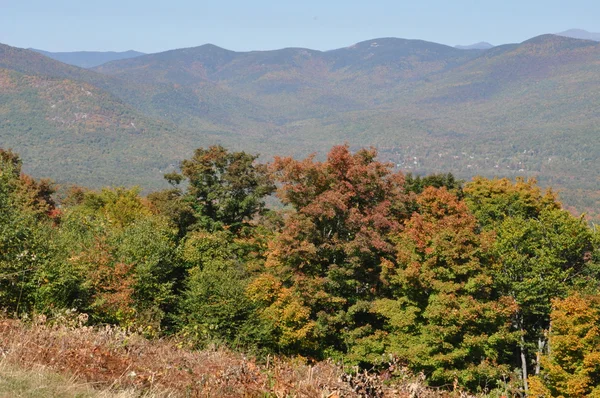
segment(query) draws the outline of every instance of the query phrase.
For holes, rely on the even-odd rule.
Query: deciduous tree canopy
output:
[[[257,163],[257,156],[218,147],[199,148],[191,159],[182,161],[181,172],[165,176],[175,187],[142,197],[138,188],[74,189],[57,206],[51,181],[38,181],[22,173],[18,155],[0,149],[0,309],[8,316],[43,314],[58,316],[68,309],[87,314],[92,324],[116,324],[152,337],[169,335],[196,348],[218,343],[259,354],[303,355],[315,359],[334,358],[345,363],[375,370],[391,362],[402,366],[388,373],[392,378],[407,370],[424,374],[428,384],[499,395],[596,396],[600,373],[598,335],[599,308],[600,234],[580,219],[563,210],[554,193],[540,190],[535,181],[477,178],[464,185],[450,174],[406,178],[389,164],[378,161],[374,148],[352,152],[347,145],[333,147],[325,160],[277,158],[269,165]],[[276,188],[282,206],[268,211],[264,201]]]

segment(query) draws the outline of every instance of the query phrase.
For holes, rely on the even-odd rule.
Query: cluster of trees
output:
[[[450,175],[406,176],[376,159],[376,150],[366,148],[353,154],[346,145],[334,147],[325,160],[278,158],[268,165],[258,163],[256,156],[215,147],[197,149],[191,159],[182,161],[181,172],[165,175],[173,188],[142,197],[136,189],[72,190],[56,204],[49,181],[36,181],[22,173],[18,155],[0,149],[0,306],[9,317],[30,314],[54,315],[69,308],[88,314],[93,324],[111,323],[138,330],[149,336],[176,335],[198,347],[217,342],[259,354],[275,353],[320,359],[328,357],[369,368],[383,366],[393,358],[415,372],[423,372],[431,385],[451,387],[458,385],[471,391],[530,392],[535,395],[600,396],[600,235],[583,220],[563,210],[552,191],[543,192],[534,181],[476,178],[465,184]],[[281,203],[275,210],[266,208],[265,199],[275,192]]]

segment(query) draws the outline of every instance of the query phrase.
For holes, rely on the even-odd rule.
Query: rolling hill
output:
[[[181,158],[182,153],[188,154],[201,134],[190,132],[169,123],[148,117],[99,86],[117,87],[120,83],[101,75],[57,62],[31,51],[0,45],[0,146],[15,149],[24,159],[25,171],[36,176],[53,178],[59,182],[81,184],[95,187],[117,184],[127,185],[138,184],[148,188],[164,186],[161,176],[166,169],[173,168]]]
[[[152,120],[94,86],[77,81],[26,75],[0,68],[0,135],[3,147],[10,147],[18,151],[25,161],[25,171],[34,175],[52,177],[59,182],[98,186],[117,184],[147,184],[150,175],[160,184],[162,172],[172,164],[176,163],[180,153],[186,150],[186,143],[183,137],[170,141],[176,127],[161,122]]]
[[[465,178],[476,174],[505,176],[527,175],[562,189],[565,201],[583,211],[600,208],[600,171],[595,166],[600,158],[600,118],[594,110],[600,101],[600,43],[552,35],[543,35],[518,44],[501,45],[488,49],[459,49],[425,41],[388,38],[369,40],[344,48],[325,52],[296,48],[268,51],[234,52],[212,45],[176,50],[113,61],[88,70],[60,64],[32,52],[0,46],[0,67],[31,76],[47,76],[85,83],[97,88],[148,125],[170,126],[166,147],[183,148],[171,151],[165,159],[183,159],[194,147],[216,143],[263,154],[265,159],[275,154],[301,156],[314,151],[323,154],[330,145],[347,142],[353,147],[376,145],[385,159],[392,161],[404,170],[417,173],[451,171]],[[151,181],[157,174],[142,170],[137,182]],[[131,147],[131,159],[142,159],[148,152]],[[109,175],[115,166],[99,164],[97,170]],[[19,152],[22,143],[12,146]],[[74,105],[83,100],[74,97]]]
[[[478,50],[464,51],[447,46],[416,40],[385,38],[358,43],[350,47],[326,52],[297,48],[290,48],[272,51],[234,52],[211,45],[152,54],[131,59],[107,63],[92,70],[108,76],[149,88],[147,97],[138,96],[134,101],[141,110],[158,117],[166,117],[176,123],[194,128],[198,118],[223,125],[229,130],[250,134],[266,125],[285,126],[288,122],[324,117],[336,113],[377,107],[381,90],[393,85],[407,84],[463,63],[479,54]],[[170,109],[175,103],[178,109]]]
[[[45,56],[34,51],[9,46],[0,43],[0,68],[11,70],[30,75],[41,75],[45,76],[66,78],[90,82],[100,86],[109,80],[106,77],[75,66],[68,65]]]

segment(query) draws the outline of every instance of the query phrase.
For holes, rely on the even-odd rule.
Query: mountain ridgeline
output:
[[[473,49],[486,50],[491,48],[495,46],[487,42],[479,42],[469,45],[456,45],[455,48],[468,50],[469,49]]]
[[[587,40],[600,41],[600,33],[594,32],[589,32],[585,30],[579,29],[570,29],[563,32],[557,33],[557,35],[578,39]]]
[[[36,49],[29,49],[41,54],[64,63],[84,68],[90,68],[101,65],[108,62],[123,59],[133,58],[145,54],[143,53],[132,50],[120,52],[107,51],[109,52],[89,51],[61,52],[52,52]]]
[[[91,185],[107,179],[100,176],[119,175],[118,183],[138,183],[148,189],[156,188],[156,175],[176,165],[196,147],[218,144],[261,154],[267,159],[276,154],[302,156],[315,151],[322,157],[325,148],[344,141],[354,148],[376,146],[382,159],[393,162],[400,169],[417,174],[451,171],[463,179],[475,175],[537,177],[543,185],[558,187],[566,204],[591,214],[600,207],[600,171],[595,166],[600,159],[599,116],[594,108],[600,100],[600,42],[545,34],[518,44],[502,45],[486,49],[462,49],[424,41],[387,38],[369,40],[344,48],[328,51],[292,48],[270,51],[233,52],[210,44],[112,61],[89,69],[66,65],[34,52],[0,45],[0,100],[0,134],[2,145],[20,152],[34,175]],[[87,106],[96,110],[82,113],[97,115],[93,130],[102,147],[103,154],[87,145],[93,139],[79,123],[58,123],[54,111],[59,105],[44,90],[62,98],[61,119],[76,120],[81,108]],[[79,140],[78,157],[69,157],[60,149],[74,140]],[[73,83],[96,95],[83,97],[68,94]],[[83,174],[71,172],[76,166],[90,171]],[[104,162],[105,154],[111,154],[115,162]]]

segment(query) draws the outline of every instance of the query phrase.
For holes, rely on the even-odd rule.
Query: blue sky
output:
[[[211,43],[233,50],[262,50],[289,47],[305,47],[323,50],[342,47],[364,40],[381,37],[396,37],[427,40],[452,45],[487,41],[494,44],[519,42],[540,34],[560,32],[572,28],[578,28],[600,32],[600,0],[545,1],[535,0],[470,1],[464,0],[376,1],[333,0],[271,1],[263,0],[241,1],[127,0],[78,1],[70,0],[0,0],[0,43],[26,48],[30,47],[53,51],[73,51],[77,50],[118,51],[133,49],[145,52],[154,52]]]

